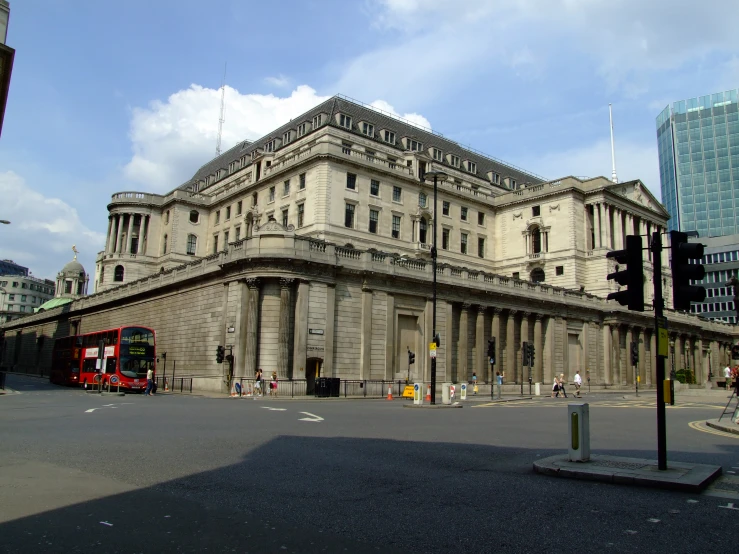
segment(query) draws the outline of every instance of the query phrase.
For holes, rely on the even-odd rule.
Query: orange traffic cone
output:
[[[168,381],[165,377],[164,384],[164,392],[169,391],[168,382]]]
[[[426,402],[431,402],[431,384],[427,385]]]
[[[387,400],[393,400],[392,391],[392,387],[391,384],[388,388],[388,391]]]

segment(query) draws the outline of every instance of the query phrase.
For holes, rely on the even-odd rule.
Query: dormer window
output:
[[[270,141],[265,145],[265,151],[268,152],[273,152],[276,148],[276,142],[278,142],[274,139]]]
[[[192,192],[198,192],[199,188],[199,183],[197,182],[192,184]]]
[[[517,184],[516,180],[512,179],[510,179],[510,188],[513,190],[517,189]]]
[[[226,170],[224,169],[220,169],[217,173],[217,179],[220,179],[226,176]]]
[[[443,155],[442,151],[436,148],[432,148],[432,156],[434,160],[439,161],[443,161]]]
[[[373,125],[363,121],[362,126],[362,133],[370,137],[374,137],[374,127]]]
[[[298,126],[297,131],[297,135],[298,137],[302,137],[304,135],[309,131],[308,127],[308,123],[303,123]]]
[[[385,142],[394,145],[396,144],[396,137],[395,133],[387,130],[382,131],[382,137]]]
[[[292,131],[288,131],[283,134],[283,139],[282,137],[283,144],[285,144],[289,143],[292,139]]]
[[[351,129],[352,127],[352,118],[343,114],[339,114],[339,125],[347,129]]]
[[[474,174],[475,172],[476,174],[476,163],[469,161],[467,161],[466,164],[467,168],[466,166],[467,171]]]
[[[229,172],[232,173],[239,169],[239,161],[233,161],[229,166]]]
[[[460,165],[460,159],[457,155],[450,154],[448,157],[448,161],[451,166],[455,167],[459,167]]]
[[[410,138],[405,138],[406,144],[406,149],[409,151],[420,151],[422,148],[422,144],[415,140]]]
[[[492,182],[495,184],[500,184],[500,175],[497,173],[493,173],[492,178]]]
[[[322,118],[322,114],[317,114],[319,115],[314,116],[312,120],[312,126],[314,130],[321,126],[323,122]]]

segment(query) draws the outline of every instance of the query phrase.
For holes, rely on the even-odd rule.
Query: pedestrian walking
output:
[[[278,380],[277,377],[277,373],[273,371],[271,378],[270,385],[270,395],[276,397],[277,395],[277,384]]]
[[[255,377],[255,396],[262,396],[262,369],[260,368],[256,370]]]
[[[565,379],[564,374],[560,374],[559,381],[559,390],[566,399],[568,397],[567,396],[565,388]]]
[[[153,371],[151,368],[147,370],[147,385],[145,390],[144,395],[150,395],[154,385],[153,375]]]
[[[497,395],[497,399],[502,399],[502,394],[501,396],[502,391],[503,377],[500,372],[496,372],[496,381]]]
[[[728,364],[724,369],[725,386],[727,391],[731,389],[732,377],[732,373],[731,369]]]
[[[476,372],[473,372],[472,378],[473,388],[473,395],[476,395],[478,391],[477,379]]]
[[[579,370],[577,370],[574,379],[575,393],[575,397],[580,398],[581,398],[581,393],[580,393],[582,382],[582,378],[581,378]]]
[[[558,397],[559,395],[559,380],[557,375],[554,375],[553,380],[552,388],[551,397]]]

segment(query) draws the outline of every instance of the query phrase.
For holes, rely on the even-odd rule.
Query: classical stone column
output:
[[[618,323],[612,327],[613,331],[613,339],[612,344],[614,360],[613,373],[614,379],[613,384],[620,385],[624,383],[626,379],[625,370],[622,362],[621,347],[621,339],[620,341],[621,334],[620,325]]]
[[[445,304],[444,314],[445,312],[445,334],[446,340],[443,342],[442,347],[444,353],[445,367],[444,381],[437,375],[437,382],[445,382],[443,381],[451,382],[454,380],[453,361],[454,348],[453,341],[454,315],[453,308],[453,304],[447,301]]]
[[[612,212],[612,208],[608,204],[604,204],[605,226],[605,244],[607,249],[612,249],[612,232],[611,227],[612,217],[611,219]]]
[[[603,357],[604,365],[604,369],[603,382],[606,384],[612,384],[612,354],[613,350],[612,345],[612,332],[610,324],[606,323],[603,326],[603,349],[604,353]]]
[[[543,378],[543,357],[544,353],[543,349],[542,330],[542,326],[543,314],[535,314],[534,333],[535,361],[534,366],[533,381],[541,383]]]
[[[122,249],[122,229],[124,222],[124,214],[116,214],[117,223],[116,230],[116,240],[114,248],[114,252],[120,254]]]
[[[614,245],[615,249],[623,249],[623,235],[622,212],[620,209],[616,208],[614,210]]]
[[[111,215],[108,219],[108,227],[106,235],[106,239],[105,252],[106,254],[109,253],[110,244],[112,239],[113,220],[113,216]]]
[[[500,371],[502,358],[501,353],[501,328],[500,315],[502,310],[499,308],[493,308],[493,316],[491,333],[493,338],[495,339],[496,357],[495,371]],[[488,370],[488,377],[487,382],[494,383],[495,375],[487,357],[486,362]]]
[[[129,214],[129,220],[128,229],[127,233],[126,240],[127,245],[126,246],[125,253],[128,254],[132,253],[132,236],[133,232],[134,214]]]
[[[139,235],[139,252],[143,255],[147,255],[148,245],[148,239],[150,220],[151,215],[147,215],[143,216],[143,220],[141,224]]]
[[[385,343],[385,363],[384,380],[392,380],[394,376],[395,350],[395,298],[393,294],[388,293],[386,296],[386,320]]]
[[[696,385],[705,382],[705,376],[707,373],[704,362],[703,341],[701,336],[697,337],[695,342],[696,346],[695,379]]]
[[[486,351],[486,343],[484,329],[484,322],[486,307],[480,304],[478,307],[476,323],[476,353],[475,358],[476,362],[476,366],[473,370],[477,373],[478,381],[482,382],[485,378],[487,374],[486,367],[485,359]]]
[[[287,379],[291,377],[289,370],[289,364],[290,346],[289,342],[290,334],[290,327],[291,293],[294,279],[284,278],[280,278],[280,302],[279,319],[278,342],[278,366],[277,371],[279,379]]]
[[[675,372],[681,371],[680,369],[684,368],[683,355],[683,342],[681,334],[677,334],[675,340],[674,352],[675,362]],[[671,368],[667,368],[666,372],[669,376]]]
[[[589,358],[590,358],[589,324],[587,320],[583,320],[582,338],[582,342],[583,364],[581,375],[584,382],[590,368]]]
[[[509,383],[514,383],[516,376],[516,369],[517,365],[516,361],[515,334],[515,316],[517,312],[516,310],[508,310],[508,314],[506,322],[506,344],[505,377],[504,382]]]
[[[543,366],[542,382],[550,384],[552,383],[552,376],[555,360],[555,329],[558,319],[549,317],[547,322],[544,340],[544,348],[546,348],[548,364]]]
[[[523,342],[529,342],[529,318],[531,314],[530,312],[522,312],[520,326],[520,340],[517,348],[519,355],[517,356],[522,362],[523,358],[521,351]],[[529,367],[522,364],[520,374],[520,381],[516,382],[525,382],[527,381],[529,374]]]
[[[465,303],[462,306],[460,317],[459,336],[458,349],[457,370],[457,379],[459,383],[467,382],[469,377],[468,370],[468,340],[469,336],[468,329],[468,317],[470,305],[471,304]]]
[[[634,341],[635,331],[633,326],[627,326],[626,343],[626,372],[625,381],[622,381],[622,384],[634,384],[634,368],[632,363],[631,354],[631,343]]]
[[[257,366],[259,323],[259,310],[260,280],[256,278],[250,278],[245,281],[248,288],[247,312],[246,315],[245,336],[243,357],[244,359],[244,374],[246,378],[253,378],[256,372]]]
[[[308,303],[310,291],[310,283],[302,280],[298,282],[296,303],[294,321],[294,339],[293,362],[293,369],[292,374],[294,378],[305,378],[305,374],[307,355],[308,317]]]
[[[335,377],[334,356],[335,326],[335,283],[329,283],[326,288],[326,324],[324,348],[324,358],[322,372],[322,376],[328,376]]]
[[[372,329],[372,291],[367,284],[363,284],[361,296],[361,326],[360,349],[360,356],[359,379],[369,379],[371,359]],[[416,360],[418,364],[422,360]]]
[[[594,235],[595,243],[593,246],[594,249],[600,248],[602,243],[601,238],[601,204],[597,203],[599,204],[594,204],[594,212],[593,216],[594,226]]]

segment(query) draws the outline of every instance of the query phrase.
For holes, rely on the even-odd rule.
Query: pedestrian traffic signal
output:
[[[415,353],[410,351],[408,351],[408,355],[409,365],[411,365],[415,363]]]
[[[731,355],[731,359],[735,360],[739,359],[739,344],[736,344],[732,346]]]
[[[688,234],[671,230],[671,265],[673,285],[673,309],[680,311],[689,311],[692,302],[702,302],[707,295],[703,286],[691,285],[690,281],[701,281],[705,276],[705,269],[701,263],[690,263],[690,260],[699,260],[703,259],[704,245],[699,243],[688,243]]]
[[[642,249],[642,237],[637,235],[627,235],[626,240],[626,249],[608,252],[605,257],[615,259],[618,264],[616,272],[607,275],[607,280],[615,280],[619,286],[627,286],[626,290],[622,290],[608,294],[607,300],[616,300],[619,304],[628,306],[629,310],[644,312],[644,279]],[[619,270],[621,265],[626,265],[625,269]]]
[[[522,365],[524,366],[528,366],[530,365],[529,360],[529,351],[528,342],[523,342],[522,347]]]
[[[638,346],[636,341],[632,341],[630,345],[631,357],[631,365],[633,366],[637,366],[638,364],[639,359],[638,350]]]
[[[222,345],[218,345],[217,347],[216,362],[220,364],[223,363],[225,355],[225,349]]]
[[[491,364],[495,365],[495,359],[496,341],[495,337],[491,337],[493,338],[488,339],[487,354]]]
[[[534,367],[535,363],[535,350],[534,343],[529,342],[531,343],[528,343],[529,353],[529,357],[528,355],[529,361],[529,365]]]

